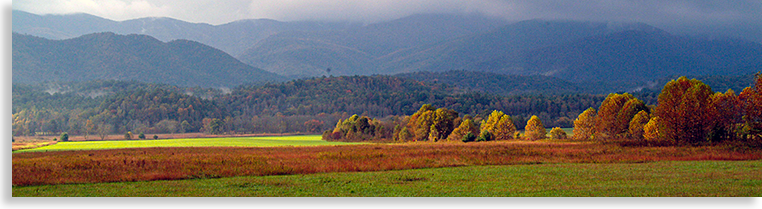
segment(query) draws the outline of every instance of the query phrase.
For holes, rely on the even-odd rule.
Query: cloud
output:
[[[605,21],[636,21],[659,25],[698,24],[727,24],[760,23],[762,19],[762,1],[752,0],[727,1],[721,0],[584,0],[573,1],[563,0],[225,0],[221,1],[215,0],[15,0],[12,8],[39,14],[57,14],[81,12],[116,20],[121,20],[152,16],[165,16],[192,22],[204,22],[214,24],[221,24],[241,19],[266,18],[284,21],[316,20],[329,21],[348,21],[369,23],[390,20],[421,13],[480,13],[510,20],[522,20],[539,18]]]
[[[165,16],[170,14],[171,5],[158,5],[154,2],[146,0],[21,0],[13,2],[13,8],[40,14],[58,14],[81,13],[85,13],[117,20],[121,20],[139,17],[152,16]]]

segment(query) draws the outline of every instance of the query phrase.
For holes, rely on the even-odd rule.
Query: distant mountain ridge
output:
[[[124,35],[133,34],[139,34],[148,35],[165,42],[180,39],[193,40],[219,49],[233,56],[237,56],[260,40],[283,31],[320,30],[336,30],[356,26],[356,24],[342,23],[294,22],[283,22],[266,19],[259,19],[241,20],[220,25],[212,25],[204,23],[192,23],[165,17],[150,17],[120,21],[115,21],[87,14],[51,15],[39,15],[17,10],[12,10],[12,18],[13,32],[58,40],[75,38],[84,35],[93,33],[110,32]]]
[[[193,41],[177,40],[165,43],[146,35],[119,35],[112,33],[98,33],[65,40],[50,40],[32,36],[13,33],[12,76],[13,83],[36,83],[48,81],[126,80],[130,80],[186,86],[219,87],[231,87],[247,83],[277,82],[287,80],[281,76],[244,64],[222,51]]]
[[[480,71],[508,75],[540,75],[551,76],[575,83],[601,83],[605,85],[618,85],[621,90],[631,89],[648,82],[668,76],[679,75],[699,76],[704,75],[739,75],[752,73],[762,70],[762,43],[731,39],[709,39],[675,36],[658,28],[641,23],[586,22],[555,20],[529,20],[474,34],[459,36],[443,41],[435,41],[398,49],[380,57],[378,51],[365,51],[349,42],[330,41],[331,33],[325,31],[322,38],[313,34],[292,35],[286,38],[278,36],[265,39],[238,58],[244,62],[282,74],[313,76],[324,75],[329,73],[321,70],[331,68],[336,75],[369,74],[391,74],[422,71],[438,72],[455,70]],[[381,46],[387,42],[379,41],[374,44]],[[350,64],[344,60],[354,61],[360,64]],[[304,68],[313,68],[311,75]],[[355,40],[353,36],[347,36],[346,40]],[[343,33],[336,30],[333,35]],[[300,44],[290,40],[300,40]],[[277,51],[268,49],[282,49]]]
[[[529,20],[511,23],[481,15],[458,15],[436,14],[415,15],[391,21],[366,25],[349,23],[285,22],[270,20],[243,20],[221,25],[198,24],[167,18],[145,18],[123,21],[113,21],[85,14],[67,15],[36,15],[20,11],[13,11],[13,31],[47,37],[67,37],[92,31],[107,30],[119,34],[137,33],[150,35],[161,41],[180,39],[193,40],[222,50],[246,64],[293,78],[335,75],[361,75],[459,71],[470,72],[487,72],[496,75],[514,75],[557,78],[583,89],[599,86],[598,90],[617,91],[631,91],[665,77],[679,76],[746,75],[762,70],[762,44],[738,39],[701,38],[676,36],[660,29],[643,23],[589,22],[558,20]]]

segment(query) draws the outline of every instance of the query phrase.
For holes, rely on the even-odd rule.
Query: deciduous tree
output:
[[[745,88],[739,96],[739,98],[742,103],[744,115],[743,117],[745,129],[747,130],[749,137],[754,138],[758,140],[762,139],[762,73],[757,73],[755,77],[755,81],[754,86]]]
[[[593,137],[595,126],[596,110],[591,107],[581,113],[578,117],[574,122],[573,137],[574,140],[589,140]]]
[[[629,124],[629,133],[630,137],[636,140],[643,140],[644,138],[644,127],[650,120],[650,114],[645,111],[646,110],[642,110],[636,114],[632,119]]]
[[[543,139],[546,138],[546,131],[544,126],[541,120],[535,115],[533,115],[528,121],[526,126],[525,127],[525,135],[528,139],[533,140]]]
[[[550,133],[551,139],[558,140],[566,139],[567,138],[567,134],[564,130],[559,127],[555,127],[551,129]]]
[[[622,108],[629,100],[633,98],[632,95],[626,93],[624,94],[609,94],[605,100],[602,103],[598,110],[595,122],[596,126],[595,131],[595,138],[600,140],[607,139],[614,137],[619,133],[620,133],[619,129],[618,116]]]
[[[474,122],[470,119],[464,119],[456,129],[448,136],[448,140],[452,141],[457,140],[462,140],[464,136],[470,133],[476,138],[475,136],[479,133],[479,129],[475,126]]]
[[[702,82],[695,79],[690,80],[685,77],[681,77],[677,80],[673,80],[667,83],[658,98],[658,105],[656,108],[656,116],[658,116],[665,129],[664,135],[668,140],[672,140],[678,143],[685,143],[694,144],[706,141],[708,134],[711,129],[713,121],[709,120],[711,112],[710,107],[710,97],[713,93],[710,87]]]
[[[495,140],[508,140],[513,138],[516,131],[516,128],[510,116],[506,115],[503,115],[500,119],[490,131],[493,133]]]

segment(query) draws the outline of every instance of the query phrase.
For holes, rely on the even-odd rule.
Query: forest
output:
[[[757,74],[753,86],[747,87],[738,95],[731,88],[724,93],[712,91],[711,87],[696,79],[690,79],[683,77],[667,82],[658,96],[658,105],[649,105],[628,93],[613,93],[608,95],[597,110],[591,107],[580,114],[574,121],[573,141],[616,141],[628,144],[655,145],[697,145],[730,141],[749,143],[756,146],[762,145],[762,85],[762,74]],[[333,130],[326,130],[323,134],[323,139],[330,141],[366,141],[370,140],[403,141],[460,141],[464,142],[518,139],[536,140],[546,138],[546,128],[539,117],[533,115],[526,123],[523,134],[518,132],[511,116],[497,110],[485,117],[465,115],[460,117],[458,112],[447,108],[436,108],[429,104],[424,104],[415,114],[384,120],[372,119],[365,116],[354,115],[344,120],[339,120]],[[567,134],[559,127],[555,127],[549,132],[552,139],[566,139]]]
[[[677,137],[662,129],[683,130],[687,124],[670,118],[686,118],[692,120],[690,124],[702,124],[697,135],[711,134],[713,138],[731,138],[730,134],[759,134],[759,98],[760,75],[755,76],[756,83],[737,95],[731,90],[719,95],[700,81],[681,78],[668,82],[660,93],[623,93],[604,95],[574,93],[551,95],[502,95],[466,90],[443,83],[431,83],[395,76],[394,75],[319,77],[266,85],[242,85],[233,89],[189,87],[142,83],[134,81],[101,81],[37,84],[13,84],[13,136],[58,135],[64,133],[101,139],[110,134],[141,133],[145,134],[203,132],[211,134],[264,133],[323,133],[326,140],[349,141],[379,140],[383,141],[462,140],[471,133],[473,140],[499,140],[526,136],[515,136],[516,131],[531,126],[567,128],[575,127],[574,137],[589,135],[591,139],[620,138]],[[672,97],[698,102],[696,108]],[[690,113],[701,111],[708,114],[675,115]],[[675,110],[665,107],[678,105],[679,109]],[[596,118],[591,122],[584,122],[585,118]],[[659,106],[647,101],[658,100]],[[595,124],[586,129],[584,123]]]

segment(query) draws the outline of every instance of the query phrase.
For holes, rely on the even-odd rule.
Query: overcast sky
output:
[[[658,0],[530,0],[523,1],[510,0],[13,0],[13,9],[39,14],[87,13],[114,20],[124,20],[145,17],[169,17],[186,21],[208,23],[216,25],[242,19],[268,18],[283,21],[313,20],[344,21],[371,23],[390,20],[421,13],[479,13],[511,20],[522,20],[540,18],[603,21],[632,21],[643,22],[667,29],[688,31],[695,30],[703,31],[730,28],[734,30],[742,30],[746,37],[758,35],[762,40],[762,0],[680,0],[676,1]]]

